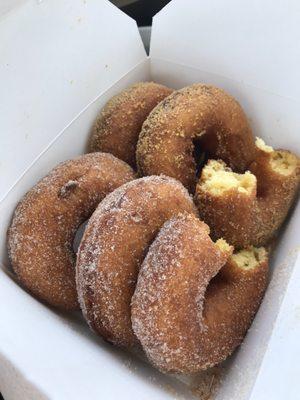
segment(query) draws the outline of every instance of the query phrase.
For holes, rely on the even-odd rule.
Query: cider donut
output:
[[[109,154],[98,153],[84,155],[69,161],[61,163],[35,185],[22,199],[15,210],[8,233],[8,251],[12,266],[22,284],[35,296],[47,303],[65,310],[77,309],[78,305],[75,278],[75,254],[73,248],[73,241],[78,228],[92,213],[98,204],[107,194],[135,177],[131,168],[122,161]]]
[[[171,178],[162,176],[150,176],[152,177],[141,178],[124,185],[109,195],[101,202],[89,221],[79,248],[76,270],[77,286],[80,304],[85,318],[92,329],[108,341],[121,346],[127,347],[136,343],[136,339],[133,333],[131,323],[130,302],[134,291],[139,269],[148,247],[165,221],[183,211],[197,214],[196,208],[186,189],[177,181]]]
[[[253,135],[245,114],[238,102],[224,91],[212,86],[201,84],[195,84],[174,92],[154,108],[144,123],[139,138],[136,152],[138,169],[142,175],[155,175],[164,174],[175,178],[182,182],[190,191],[194,193],[197,178],[196,173],[196,163],[194,155],[195,148],[205,153],[210,158],[223,159],[230,167],[239,172],[243,172],[254,159],[255,155],[255,147]]]
[[[300,165],[297,156],[288,151],[282,150],[274,151],[271,146],[266,146],[261,138],[256,140],[257,155],[255,161],[249,165],[249,170],[243,174],[234,173],[221,161],[210,160],[204,168],[196,188],[195,201],[198,207],[201,219],[209,225],[214,239],[222,237],[237,248],[243,248],[250,245],[259,246],[264,245],[272,239],[284,221],[298,191],[300,178]]]
[[[209,229],[207,225],[191,215],[181,215],[171,219],[165,223],[148,251],[141,268],[131,306],[133,329],[149,359],[157,368],[164,372],[179,373],[192,373],[207,369],[225,360],[242,341],[258,308],[266,288],[268,268],[267,254],[264,248],[250,248],[230,256],[232,249],[223,239],[213,243],[209,236]]]
[[[131,86],[115,96],[107,103],[101,111],[95,123],[90,140],[88,148],[89,152],[100,151],[107,152],[112,154],[126,162],[133,167],[135,167],[135,153],[138,137],[144,121],[153,108],[162,100],[167,96],[172,93],[173,90],[159,84],[152,82],[140,82]]]

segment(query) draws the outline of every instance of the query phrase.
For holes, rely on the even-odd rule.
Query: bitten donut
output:
[[[277,232],[286,217],[298,190],[300,178],[299,159],[289,151],[281,150],[276,151],[265,145],[262,139],[256,139],[257,154],[255,161],[249,165],[249,170],[243,174],[234,173],[221,161],[210,160],[203,170],[196,191],[195,200],[199,210],[200,216],[210,227],[214,239],[223,237],[231,244],[238,248],[242,248],[251,245],[260,246],[266,244]]]
[[[160,176],[153,176],[136,180],[124,185],[106,197],[100,204],[89,221],[79,248],[76,271],[77,287],[80,304],[85,318],[92,329],[108,341],[121,346],[130,346],[136,343],[136,339],[133,333],[131,323],[130,302],[134,291],[139,269],[149,246],[163,223],[171,217],[185,211],[190,213],[197,214],[194,204],[186,189],[177,181],[171,178]]]
[[[162,85],[152,82],[141,82],[135,84],[113,97],[104,107],[95,123],[88,147],[89,151],[99,151],[108,152],[125,161],[133,167],[135,167],[135,153],[138,137],[142,127],[143,122],[151,111],[159,102],[172,93],[172,90]]]
[[[229,257],[233,249],[223,240],[213,243],[210,238],[208,226],[191,215],[180,215],[167,221],[150,247],[141,268],[132,302],[132,327],[150,361],[161,371],[176,373],[194,373],[220,363],[241,343],[261,302],[267,283],[268,265],[267,254],[264,248],[248,248]]]
[[[102,153],[93,153],[84,155],[72,160],[64,162],[55,168],[26,194],[16,208],[8,233],[8,251],[12,266],[22,284],[35,296],[51,305],[67,310],[78,308],[75,278],[75,254],[73,250],[73,241],[78,228],[91,214],[99,203],[107,194],[135,177],[133,171],[127,164],[111,155]]]
[[[158,175],[162,173],[177,179],[193,193],[197,179],[196,172],[195,150],[205,153],[210,158],[222,159],[237,172],[244,172],[248,165],[255,159],[255,147],[253,135],[245,114],[237,101],[221,89],[212,86],[201,84],[195,84],[174,92],[154,108],[144,123],[140,134],[136,152],[138,169],[142,175]]]

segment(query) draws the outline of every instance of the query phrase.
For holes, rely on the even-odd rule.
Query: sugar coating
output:
[[[109,154],[101,153],[94,153],[81,156],[72,160],[61,163],[31,189],[19,203],[14,213],[8,233],[8,250],[12,266],[22,284],[34,295],[52,305],[65,309],[72,309],[78,307],[75,283],[75,262],[76,256],[73,250],[73,240],[79,225],[87,219],[104,196],[119,186],[135,177],[131,168],[122,161]]]
[[[195,84],[174,92],[155,107],[144,122],[137,146],[137,162],[140,173],[146,175],[163,173],[179,180],[192,192],[194,192],[196,181],[196,163],[194,157],[195,146],[212,158],[221,159],[238,172],[243,172],[255,157],[255,147],[254,138],[245,114],[237,101],[221,89],[209,85]]]
[[[165,372],[190,373],[198,372],[221,362],[240,344],[251,323],[266,288],[267,276],[267,257],[262,258],[252,269],[247,269],[230,259],[226,262],[233,248],[224,252],[210,240],[208,226],[193,216],[185,214],[172,218],[164,224],[156,238],[150,247],[142,265],[132,302],[132,322],[134,331],[141,343],[149,359],[156,367]]]
[[[135,152],[137,140],[144,121],[153,108],[166,97],[171,94],[173,90],[154,82],[139,82],[124,90],[109,100],[101,111],[95,123],[89,144],[89,151],[103,151],[108,152],[125,161],[135,168]]]
[[[197,215],[197,211],[187,190],[177,181],[171,178],[163,176],[152,176],[138,179],[122,186],[109,195],[101,202],[91,218],[85,231],[79,250],[76,270],[79,299],[83,313],[91,328],[106,339],[118,345],[131,346],[137,342],[132,330],[130,315],[130,303],[135,287],[138,271],[146,253],[149,245],[155,237],[162,224],[172,216],[184,211]]]

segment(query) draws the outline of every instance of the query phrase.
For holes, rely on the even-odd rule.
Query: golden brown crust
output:
[[[134,173],[128,165],[109,154],[98,153],[84,155],[72,160],[62,163],[55,168],[26,194],[16,208],[8,233],[8,249],[12,266],[22,284],[33,294],[45,302],[63,309],[74,309],[78,307],[75,279],[75,255],[73,249],[73,240],[79,226],[88,218],[105,195],[112,191],[124,183],[134,179]]]
[[[131,86],[115,96],[107,103],[101,111],[95,123],[88,147],[90,152],[101,151],[110,153],[123,160],[133,167],[135,167],[135,151],[138,138],[143,122],[154,107],[167,96],[172,93],[173,90],[159,84],[152,82],[141,82]]]
[[[255,231],[256,241],[252,240],[254,245],[262,245],[268,242],[278,231],[285,219],[298,192],[300,181],[300,160],[292,152],[285,150],[278,150],[272,153],[268,153],[258,150],[256,159],[249,167],[250,172],[256,176],[257,180],[257,201],[256,208],[257,212],[255,220],[257,227]],[[277,172],[272,168],[272,155],[276,153],[279,156],[292,156],[295,160],[295,166],[288,175],[284,175]]]
[[[284,221],[291,206],[298,192],[300,177],[300,170],[299,161],[296,156],[285,150],[265,152],[257,148],[257,155],[255,161],[249,165],[249,170],[256,178],[257,183],[249,193],[240,192],[234,188],[225,192],[220,195],[212,193],[205,188],[203,176],[202,175],[196,188],[195,201],[198,206],[200,217],[210,226],[213,240],[222,237],[237,248],[243,248],[250,245],[259,246],[267,244],[275,235]],[[272,160],[275,155],[286,157],[290,157],[295,159],[295,165],[288,174],[283,174],[273,169],[272,164]]]
[[[136,339],[132,330],[130,316],[130,303],[134,290],[139,269],[149,245],[156,235],[162,224],[172,216],[184,211],[197,214],[196,208],[186,189],[177,181],[171,178],[160,176],[153,176],[139,179],[124,185],[106,197],[100,204],[89,221],[79,248],[76,270],[77,287],[80,303],[83,313],[91,328],[107,340],[121,346],[129,346],[135,343]]]
[[[254,159],[255,151],[254,139],[245,114],[237,101],[222,90],[212,86],[201,84],[196,84],[176,91],[154,108],[144,123],[142,128],[137,147],[137,164],[141,175],[164,174],[175,178],[180,181],[193,193],[196,182],[196,163],[193,155],[195,142],[211,158],[220,158],[226,162],[235,170],[243,172]]]
[[[193,216],[181,215],[166,222],[151,246],[141,268],[132,302],[132,322],[134,331],[150,360],[156,367],[165,372],[192,373],[205,369],[223,361],[242,341],[258,308],[267,284],[267,259],[257,262],[256,268],[242,269],[232,258],[226,263],[230,250],[223,251],[208,237],[209,227]]]

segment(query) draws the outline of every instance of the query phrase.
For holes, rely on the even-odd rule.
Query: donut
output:
[[[50,305],[58,307],[64,310],[71,310],[79,307],[77,297],[75,278],[75,254],[73,248],[73,241],[78,228],[92,213],[98,204],[107,194],[126,182],[132,180],[135,176],[132,170],[127,164],[111,155],[102,153],[93,153],[84,155],[69,161],[61,163],[35,185],[24,197],[16,207],[8,233],[8,252],[12,267],[20,281],[33,295]]]
[[[208,158],[216,158],[224,161],[237,172],[244,172],[248,165],[254,160],[255,154],[254,138],[245,114],[237,101],[224,91],[213,86],[201,84],[195,84],[174,92],[154,108],[144,123],[138,140],[136,156],[138,168],[141,175],[164,174],[176,178],[193,193],[197,178],[197,165],[199,154],[204,152]]]
[[[135,167],[135,153],[138,137],[142,127],[143,122],[151,111],[159,102],[172,93],[172,90],[162,85],[152,82],[140,82],[135,84],[113,97],[104,107],[101,111],[97,119],[93,128],[88,147],[89,152],[101,151],[110,153],[126,162],[133,167]]]
[[[298,157],[287,150],[275,150],[271,147],[266,145],[259,137],[256,141],[257,154],[254,162],[250,163],[249,170],[242,174],[235,173],[221,161],[210,160],[204,168],[196,188],[195,201],[198,207],[201,219],[209,225],[214,239],[222,237],[237,248],[243,248],[250,245],[259,246],[265,245],[275,236],[286,217],[298,191],[300,178],[300,166]]]
[[[134,291],[139,269],[148,248],[163,223],[171,217],[183,211],[197,215],[197,211],[192,199],[185,188],[177,181],[171,178],[162,176],[152,176],[135,180],[122,186],[109,195],[101,202],[89,221],[80,245],[77,259],[76,272],[77,287],[80,305],[85,318],[92,329],[106,340],[119,346],[128,347],[133,346],[137,341],[132,330],[131,321],[130,302]]]
[[[133,329],[151,363],[161,371],[171,373],[194,373],[211,367],[226,359],[242,341],[260,304],[267,285],[268,265],[267,251],[263,248],[251,248],[242,250],[232,255],[232,247],[222,239],[214,243],[209,236],[209,227],[192,215],[183,214],[172,218],[164,224],[149,250],[142,264],[132,301],[131,311]]]

